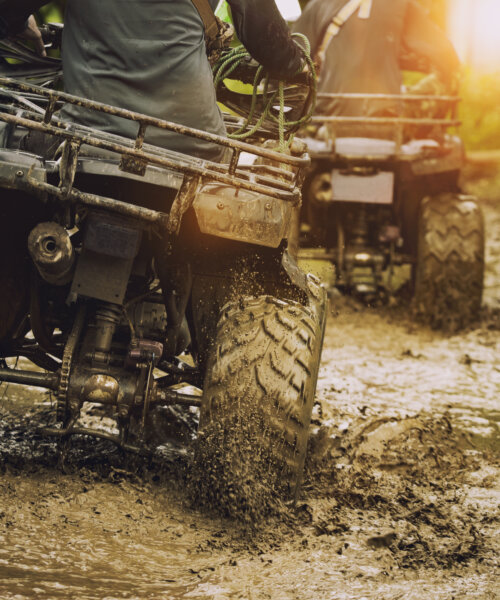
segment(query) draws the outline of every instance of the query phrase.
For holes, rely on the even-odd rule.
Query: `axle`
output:
[[[59,375],[52,373],[43,373],[28,371],[18,370],[7,368],[0,368],[0,382],[12,383],[44,388],[56,391],[59,381]]]
[[[0,382],[11,383],[49,389],[54,391],[58,389],[60,377],[59,373],[43,373],[32,371],[26,371],[7,368],[0,368]],[[118,383],[114,378],[103,375],[92,375],[87,381],[87,391],[83,387],[83,392],[88,391],[82,400],[93,401],[105,404],[118,405],[119,390],[113,387],[113,382],[118,388]],[[148,403],[152,406],[171,406],[175,405],[194,406],[200,406],[200,398],[196,396],[187,394],[170,389],[165,389],[155,386]],[[96,400],[98,398],[103,401]]]

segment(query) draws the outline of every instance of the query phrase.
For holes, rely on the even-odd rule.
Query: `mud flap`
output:
[[[283,252],[281,264],[291,284],[295,287],[299,289],[303,297],[303,303],[314,311],[318,315],[319,321],[324,326],[326,318],[327,295],[326,290],[322,284],[320,279],[311,273],[304,272],[299,266],[293,257],[289,253],[287,249]]]

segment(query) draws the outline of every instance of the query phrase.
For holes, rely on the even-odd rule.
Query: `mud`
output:
[[[201,508],[189,485],[192,449],[184,444],[166,444],[150,459],[128,456],[106,442],[78,438],[61,460],[61,448],[40,435],[36,429],[50,417],[51,399],[42,393],[13,387],[0,387],[0,598],[7,600],[69,598],[92,599],[302,599],[494,599],[499,593],[500,510],[500,365],[499,361],[500,205],[487,201],[488,259],[484,313],[481,322],[458,335],[444,335],[411,322],[404,300],[390,308],[366,308],[349,299],[335,299],[329,319],[315,408],[308,463],[301,497],[295,508],[284,505],[257,521],[239,522]]]
[[[262,415],[258,415],[252,407],[246,407],[244,423],[241,418],[232,419],[231,427],[224,427],[218,424],[203,432],[195,445],[194,458],[188,469],[187,484],[187,492],[193,503],[207,511],[245,523],[251,528],[258,527],[266,517],[281,514],[286,508],[282,501],[288,492],[277,478],[280,468],[279,462],[264,442],[261,432],[266,432],[266,424]],[[231,436],[227,435],[227,430],[231,431]]]

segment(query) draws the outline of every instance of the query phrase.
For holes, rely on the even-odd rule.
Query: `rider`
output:
[[[311,0],[294,26],[295,31],[305,34],[310,40],[312,53],[320,67],[319,93],[399,94],[402,88],[401,55],[409,53],[432,67],[450,92],[459,70],[459,60],[452,45],[443,32],[428,16],[424,9],[414,0]],[[317,114],[323,115],[358,116],[397,116],[397,100],[383,100],[345,99],[320,97],[317,106]],[[370,136],[370,127],[352,125],[336,126],[336,134],[357,135]]]
[[[221,135],[226,133],[216,99],[211,69],[206,54],[203,23],[194,0],[143,1],[139,0],[67,0],[62,52],[65,89],[69,93]],[[273,74],[283,78],[291,77],[302,68],[303,52],[292,39],[287,26],[280,14],[274,0],[228,0],[237,35],[253,57]],[[24,31],[25,37],[33,37],[33,23],[27,22],[29,15],[48,0],[0,0],[0,35],[14,35]],[[221,148],[209,142],[157,129],[148,129],[147,142],[195,156],[216,160],[221,158]],[[137,126],[131,121],[69,105],[62,110],[63,118],[105,131],[133,138],[137,135]],[[219,0],[198,0],[196,4],[210,4],[211,10],[216,8]]]

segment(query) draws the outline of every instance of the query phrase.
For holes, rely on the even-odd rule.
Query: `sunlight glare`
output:
[[[462,60],[467,64],[479,70],[500,71],[500,37],[499,33],[500,11],[500,0],[451,0],[449,14],[449,26],[450,36]]]

